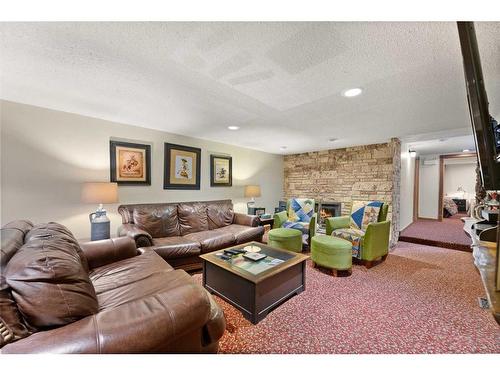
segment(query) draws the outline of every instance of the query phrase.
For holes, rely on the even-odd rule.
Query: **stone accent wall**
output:
[[[390,142],[386,143],[290,155],[284,156],[284,198],[298,197],[313,198],[318,201],[335,201],[342,202],[342,215],[350,214],[352,200],[379,200],[389,204],[389,212],[388,217],[391,221],[391,246],[396,244],[399,233],[399,210],[400,188],[401,144],[398,138],[393,138]]]

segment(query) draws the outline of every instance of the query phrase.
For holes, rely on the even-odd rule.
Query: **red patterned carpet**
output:
[[[354,265],[352,277],[335,278],[308,265],[306,291],[279,306],[257,325],[253,325],[241,316],[240,312],[217,297],[226,314],[227,330],[220,343],[220,353],[500,353],[500,328],[489,311],[480,309],[476,298],[484,295],[480,278],[474,267],[470,253],[400,242],[385,262],[368,270],[358,265]],[[201,274],[196,274],[195,278],[201,283]]]
[[[401,232],[400,236],[400,240],[415,243],[432,246],[436,246],[460,250],[471,252],[470,246],[472,241],[463,229],[464,224],[461,218],[466,214],[457,214],[449,218],[444,218],[442,222],[431,220],[418,220],[410,225]]]

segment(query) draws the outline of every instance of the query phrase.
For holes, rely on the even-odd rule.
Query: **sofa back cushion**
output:
[[[208,230],[207,205],[202,202],[194,202],[190,203],[178,203],[178,214],[180,229],[180,234],[183,236],[187,234],[192,233]]]
[[[68,324],[98,311],[98,305],[96,295],[88,276],[88,267],[84,256],[77,242],[67,228],[59,224],[53,223],[36,225],[25,237],[25,243],[12,257],[6,267],[6,281],[12,292],[13,297],[21,313],[28,324],[36,328],[44,329]]]
[[[178,219],[177,206],[176,204],[167,204],[163,205],[137,206],[133,211],[133,221],[139,228],[144,230],[150,234],[154,238],[168,237],[180,235],[180,231]]]
[[[233,206],[230,200],[214,202],[207,203],[207,210],[208,226],[210,230],[227,226],[232,224],[234,219],[234,215]]]

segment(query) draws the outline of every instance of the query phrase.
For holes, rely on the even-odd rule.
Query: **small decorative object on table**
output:
[[[243,258],[244,257],[253,261],[258,261],[267,257],[267,255],[258,253],[250,252],[243,254]]]
[[[262,249],[258,246],[253,244],[246,246],[244,248],[245,251],[250,252],[260,252],[261,250]]]

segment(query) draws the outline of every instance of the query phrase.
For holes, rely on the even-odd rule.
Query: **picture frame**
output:
[[[164,143],[164,189],[183,190],[200,190],[201,158],[201,149],[187,146],[168,143]]]
[[[228,187],[232,186],[232,157],[228,156],[210,155],[210,187]]]
[[[151,145],[145,144],[110,140],[110,182],[115,182],[120,185],[151,185]]]

